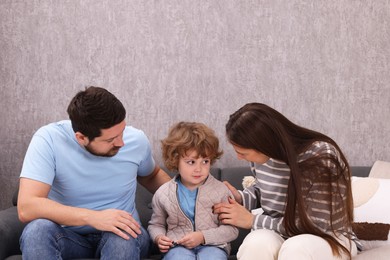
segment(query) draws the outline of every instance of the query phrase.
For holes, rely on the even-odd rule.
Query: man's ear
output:
[[[85,146],[89,144],[89,140],[87,136],[86,136],[80,132],[76,132],[75,135],[77,141],[81,146]]]

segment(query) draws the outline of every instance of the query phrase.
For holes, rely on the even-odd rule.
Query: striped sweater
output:
[[[273,230],[286,238],[288,237],[282,223],[286,205],[287,188],[290,176],[290,169],[286,163],[271,158],[265,164],[257,165],[251,162],[252,171],[255,176],[255,184],[247,188],[243,191],[239,191],[243,200],[243,206],[250,210],[261,208],[264,212],[260,214],[256,214],[252,226],[252,230],[261,229],[268,229]],[[326,189],[327,186],[320,183],[311,183],[311,190],[306,189],[307,193],[305,198],[307,205],[307,213],[312,220],[315,226],[326,232],[331,232],[330,227],[330,222],[329,201],[323,198],[330,194]],[[298,161],[302,161],[310,157],[326,154],[334,155],[339,159],[339,154],[336,148],[331,144],[324,142],[315,142],[307,151],[299,155]],[[341,214],[340,209],[342,202],[338,204],[333,205],[334,228],[338,233],[343,234],[349,233],[360,248],[360,243],[350,229],[344,226],[346,216]],[[341,192],[345,191],[345,186],[340,185]]]

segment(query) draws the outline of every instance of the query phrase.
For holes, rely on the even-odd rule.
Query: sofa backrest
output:
[[[371,167],[367,166],[352,166],[351,169],[352,175],[358,177],[368,177],[370,173]]]

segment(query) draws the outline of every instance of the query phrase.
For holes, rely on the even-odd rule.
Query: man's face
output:
[[[126,124],[123,120],[122,122],[110,128],[101,130],[101,136],[97,137],[92,141],[87,140],[83,145],[87,151],[96,156],[111,157],[117,154],[120,148],[124,146],[123,138],[123,134]]]

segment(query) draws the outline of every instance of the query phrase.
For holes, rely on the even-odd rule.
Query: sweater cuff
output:
[[[243,191],[239,190],[238,191],[241,197],[242,202],[241,206],[242,204],[246,209],[247,207],[245,205],[244,195]]]

